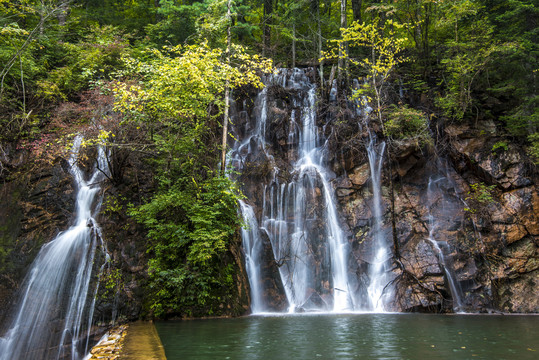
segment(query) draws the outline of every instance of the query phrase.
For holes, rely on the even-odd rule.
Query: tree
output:
[[[264,7],[263,30],[263,41],[262,56],[266,56],[271,55],[271,27],[273,24],[273,0],[263,0]]]
[[[408,35],[408,38],[412,40],[417,52],[416,57],[422,67],[422,77],[426,79],[428,74],[432,69],[432,63],[431,44],[436,23],[438,21],[444,1],[430,0],[403,0],[395,3],[396,17],[401,24],[404,24]]]
[[[496,100],[497,108],[486,108],[492,112],[501,113],[500,121],[502,120],[509,135],[523,142],[526,137],[531,144],[530,151],[538,160],[539,138],[539,96],[537,92],[537,75],[539,71],[539,45],[537,41],[537,24],[539,20],[539,9],[533,0],[513,0],[509,1],[491,0],[483,0],[485,15],[493,25],[492,37],[502,44],[494,55],[495,57],[486,67],[485,73],[488,81],[482,81],[479,86],[488,86],[490,97]]]
[[[7,1],[3,0],[0,3],[0,22],[7,23],[11,17],[15,17],[22,18],[26,17],[26,13],[35,14],[39,14],[40,19],[36,26],[30,31],[26,31],[21,29],[18,23],[14,22],[1,25],[6,25],[2,32],[2,38],[6,33],[9,37],[16,36],[26,36],[25,40],[20,42],[12,52],[11,56],[6,60],[0,74],[0,101],[4,90],[4,82],[7,75],[11,70],[17,59],[21,60],[21,55],[31,43],[37,35],[43,34],[43,29],[45,24],[51,17],[58,16],[66,11],[70,0],[66,0],[57,2],[48,2],[40,1],[39,4],[35,4],[30,1],[23,1],[18,7]],[[63,22],[65,23],[65,19],[62,15]]]
[[[348,52],[348,41],[344,41],[339,43],[338,69],[338,76],[339,82],[343,82],[343,77],[348,77],[346,66],[344,64],[348,64],[347,54]],[[341,10],[340,25],[341,29],[346,29],[347,25],[347,0],[341,0]]]
[[[147,203],[132,209],[130,214],[148,229],[150,261],[149,265],[151,301],[150,306],[156,316],[163,316],[170,312],[179,313],[194,309],[202,314],[222,311],[218,306],[222,300],[221,285],[226,284],[225,292],[232,292],[232,269],[221,259],[240,223],[237,211],[237,201],[241,196],[236,184],[216,168],[223,150],[218,139],[220,133],[226,140],[226,129],[219,127],[219,121],[226,109],[225,89],[246,85],[262,86],[257,70],[269,70],[269,63],[256,55],[250,55],[242,48],[231,44],[228,52],[218,49],[211,49],[206,42],[198,45],[169,47],[163,50],[152,50],[152,58],[144,62],[133,58],[129,63],[131,78],[116,84],[116,110],[124,114],[124,121],[138,123],[154,128],[156,179],[159,185],[151,199]]]
[[[222,138],[221,163],[221,174],[225,174],[226,160],[227,147],[228,129],[229,113],[230,101],[230,81],[227,76],[225,84],[225,90],[224,99],[225,103],[224,107],[223,124]],[[231,36],[231,0],[227,0],[227,19],[229,23],[227,30],[227,34],[226,59],[227,65],[230,66]]]
[[[438,23],[439,31],[445,33],[448,38],[445,43],[446,49],[441,62],[445,67],[445,81],[446,91],[445,95],[437,98],[436,102],[443,110],[447,117],[458,120],[462,120],[471,108],[474,100],[472,93],[474,83],[480,74],[491,59],[491,55],[499,48],[492,38],[492,27],[484,17],[478,15],[480,8],[478,4],[469,0],[461,0],[445,4],[444,16]]]
[[[354,21],[359,22],[357,23],[362,23],[362,10],[363,0],[351,0],[351,4],[353,13],[353,17]]]
[[[401,34],[402,25],[391,20],[387,20],[380,28],[373,23],[369,24],[353,22],[348,28],[341,29],[342,38],[334,41],[340,49],[346,43],[351,47],[359,47],[368,51],[368,55],[362,58],[354,58],[345,53],[338,54],[347,59],[353,65],[361,67],[365,72],[370,83],[369,86],[362,91],[355,92],[351,99],[362,101],[362,96],[367,95],[366,99],[370,102],[374,98],[377,117],[383,129],[383,89],[391,73],[397,65],[405,60],[401,53],[403,49],[403,44],[407,38]],[[337,52],[333,48],[326,56],[331,57],[335,57]]]

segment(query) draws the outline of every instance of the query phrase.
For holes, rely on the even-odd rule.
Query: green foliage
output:
[[[492,152],[495,153],[501,149],[508,151],[508,145],[506,141],[499,141],[495,143],[492,148]]]
[[[539,128],[539,94],[534,96],[530,96],[524,99],[520,105],[513,109],[511,109],[509,114],[508,114],[499,118],[505,122],[508,132],[512,135],[517,136],[524,136],[537,131]]]
[[[268,70],[270,63],[258,57],[249,55],[240,47],[234,47],[231,64],[224,62],[224,53],[203,43],[199,45],[168,47],[160,51],[154,49],[145,60],[126,58],[125,81],[117,81],[114,92],[116,98],[115,109],[123,114],[125,123],[147,124],[151,129],[150,136],[156,150],[154,160],[158,189],[148,202],[138,207],[132,207],[129,213],[148,230],[149,274],[149,305],[155,316],[162,317],[172,314],[199,314],[218,313],[223,299],[231,296],[233,267],[223,259],[240,224],[237,212],[237,202],[241,194],[236,184],[231,180],[215,172],[218,162],[220,128],[218,123],[224,104],[222,97],[227,82],[232,87],[247,85],[261,86],[260,78],[256,74],[257,69]]]
[[[492,194],[497,185],[487,185],[482,182],[478,182],[470,185],[471,190],[468,192],[468,196],[464,199],[468,202],[468,206],[464,210],[472,214],[479,212],[485,212],[487,206],[495,201],[495,200]]]
[[[369,82],[369,86],[352,93],[351,100],[365,102],[369,102],[374,101],[373,105],[381,125],[384,127],[384,121],[382,117],[383,97],[383,90],[385,85],[396,66],[406,60],[402,53],[403,45],[406,41],[406,35],[402,32],[403,26],[400,24],[390,19],[385,21],[381,24],[381,20],[379,18],[378,25],[354,22],[347,28],[341,30],[342,39],[334,40],[336,46],[324,54],[324,58],[333,59],[340,57],[348,60],[352,65],[359,66],[366,72]],[[351,48],[358,47],[367,50],[364,56],[357,58],[349,56],[347,52],[338,51],[346,46]]]
[[[143,31],[146,25],[155,22],[156,16],[155,0],[74,0],[75,4],[72,9],[76,16],[80,16],[85,26],[90,24],[111,25],[121,28],[127,32],[132,33],[136,33],[139,35],[144,35]]]
[[[1,140],[10,141],[24,140],[31,141],[40,136],[40,132],[50,119],[49,109],[60,101],[75,99],[95,81],[110,79],[120,69],[122,64],[120,60],[129,45],[119,30],[110,26],[93,26],[85,31],[83,38],[78,38],[72,42],[61,40],[63,36],[57,25],[51,24],[54,13],[43,23],[35,23],[44,10],[40,7],[31,7],[24,13],[12,14],[9,19],[16,21],[5,26],[0,34],[0,59],[3,64],[8,64],[2,69],[3,73],[0,95],[0,125],[8,130],[0,135]],[[31,31],[23,29],[20,24],[30,25]],[[15,61],[11,67],[8,62],[15,56]]]
[[[50,57],[56,56],[54,67],[49,70],[47,77],[42,80],[38,81],[37,95],[42,97],[49,101],[59,99],[66,100],[74,94],[88,87],[92,81],[111,79],[117,71],[121,69],[123,64],[121,60],[125,53],[128,46],[120,30],[111,26],[98,27],[96,26],[91,28],[83,40],[77,43],[46,43],[45,55]],[[61,57],[57,57],[59,53],[63,53]]]
[[[112,267],[110,263],[100,274],[100,282],[103,289],[105,289],[100,292],[100,296],[104,299],[108,298],[112,298],[120,291],[123,286],[124,282],[122,274],[120,269]]]
[[[126,200],[126,199],[123,195],[115,196],[109,195],[105,200],[102,205],[102,213],[107,216],[109,216],[116,213],[119,214],[125,211],[123,203],[124,204]]]
[[[187,46],[177,46],[153,51],[154,59],[146,63],[140,62],[131,62],[131,69],[133,73],[145,74],[144,86],[127,83],[119,83],[115,90],[117,98],[116,110],[126,113],[144,113],[153,118],[161,118],[169,125],[174,127],[181,126],[179,119],[184,119],[190,122],[194,120],[202,120],[207,118],[210,104],[215,105],[217,109],[222,109],[224,102],[215,95],[223,93],[227,79],[232,87],[252,84],[259,87],[262,85],[259,78],[256,74],[257,70],[267,71],[271,69],[271,63],[255,55],[249,56],[242,47],[236,46],[233,51],[232,58],[233,64],[229,65],[222,61],[224,54],[223,50],[210,48],[205,42],[199,45]]]
[[[419,144],[423,145],[432,143],[432,139],[430,135],[426,116],[423,112],[410,108],[406,105],[402,106],[390,105],[387,117],[385,124],[386,137],[387,136],[393,139],[415,139]]]
[[[195,2],[190,5],[184,4],[180,5],[173,1],[169,0],[160,0],[160,6],[157,10],[157,15],[160,20],[157,23],[147,24],[146,31],[152,42],[158,45],[174,45],[193,42],[198,29],[197,25],[198,21],[207,9],[207,2]]]
[[[231,268],[223,265],[221,259],[240,223],[237,213],[237,201],[241,196],[239,190],[229,178],[210,175],[203,183],[196,183],[193,178],[191,182],[180,182],[155,196],[152,201],[137,208],[132,208],[129,213],[148,228],[149,245],[148,250],[151,256],[149,266],[151,297],[151,307],[156,317],[161,317],[171,312],[182,313],[183,308],[201,309],[214,300],[215,293],[223,286],[232,286],[230,276]]]
[[[493,28],[486,18],[480,15],[481,6],[476,2],[468,0],[459,0],[446,5],[444,16],[439,22],[439,32],[447,36],[445,53],[441,61],[446,74],[442,83],[445,87],[446,91],[445,95],[437,98],[436,103],[444,112],[447,117],[461,121],[473,107],[473,87],[479,75],[491,60],[494,52],[501,48],[492,40]]]
[[[528,140],[531,142],[531,146],[529,151],[532,156],[534,157],[535,163],[539,165],[539,133],[535,133],[530,135],[529,134]]]
[[[391,20],[387,20],[381,27],[379,25],[354,22],[347,29],[341,29],[342,38],[337,40],[331,41],[336,45],[324,54],[324,58],[330,59],[334,59],[338,57],[338,49],[346,44],[350,47],[359,47],[368,50],[365,56],[359,58],[351,57],[346,54],[342,54],[353,65],[362,67],[371,79],[387,78],[390,73],[397,65],[405,60],[401,53],[403,49],[403,45],[406,40],[406,36],[402,32],[402,25]]]

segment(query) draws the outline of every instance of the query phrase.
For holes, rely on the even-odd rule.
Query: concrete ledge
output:
[[[164,349],[153,322],[144,322],[141,321],[129,324],[128,332],[125,338],[124,343],[119,359],[124,360],[166,360]]]

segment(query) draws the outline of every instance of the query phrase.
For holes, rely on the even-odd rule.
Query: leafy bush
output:
[[[123,67],[122,57],[127,53],[128,44],[119,30],[111,26],[93,26],[83,41],[75,43],[47,42],[44,47],[44,55],[49,61],[51,68],[46,70],[47,74],[37,84],[37,94],[46,100],[66,100],[82,90],[86,90],[92,82],[99,80],[109,80]]]
[[[390,105],[387,117],[389,119],[385,124],[385,135],[394,139],[416,139],[421,144],[427,144],[431,142],[431,139],[425,114],[420,111],[410,108],[406,105],[402,106]]]
[[[179,182],[166,191],[158,194],[148,203],[137,208],[132,208],[130,214],[147,227],[149,240],[148,249],[151,259],[149,264],[150,284],[150,306],[155,316],[162,317],[168,313],[181,313],[188,309],[206,314],[210,311],[215,313],[218,309],[212,305],[218,296],[231,291],[233,266],[223,263],[222,258],[234,234],[240,225],[240,220],[237,214],[237,201],[241,196],[239,190],[233,182],[226,177],[210,176],[207,180],[199,184],[194,181],[188,182]]]

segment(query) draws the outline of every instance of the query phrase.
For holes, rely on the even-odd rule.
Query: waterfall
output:
[[[254,313],[258,313],[264,311],[264,304],[262,294],[260,268],[261,250],[262,244],[258,235],[259,227],[252,207],[244,202],[240,201],[240,208],[245,224],[241,231],[243,248],[245,255],[246,270],[251,291],[251,311]]]
[[[94,302],[92,298],[91,281],[97,270],[94,264],[98,259],[97,249],[101,241],[100,230],[93,217],[99,208],[99,204],[95,204],[100,190],[99,183],[103,178],[106,168],[105,153],[101,147],[98,151],[98,163],[89,180],[85,180],[84,174],[77,164],[77,159],[82,137],[78,136],[75,140],[70,159],[71,171],[77,186],[76,209],[76,219],[73,226],[42,247],[31,267],[22,286],[22,295],[11,326],[0,342],[0,360],[23,359],[64,359],[69,353],[72,359],[81,359],[83,353],[87,352],[89,331],[92,319]]]
[[[429,232],[428,236],[428,240],[433,246],[437,254],[441,268],[443,269],[445,276],[453,301],[453,310],[458,311],[462,310],[462,292],[460,286],[456,280],[456,276],[451,265],[450,260],[446,255],[449,249],[449,245],[444,241],[438,241],[436,238],[437,233],[441,230],[440,219],[441,216],[435,216],[434,212],[434,208],[436,204],[435,193],[441,193],[440,186],[443,183],[447,181],[446,177],[440,177],[435,180],[430,176],[428,183],[427,194],[428,220],[428,228]],[[439,204],[441,215],[445,213],[443,197]]]
[[[390,281],[389,273],[390,275],[389,264],[392,255],[385,236],[382,229],[383,215],[382,209],[383,205],[381,191],[381,176],[383,159],[386,143],[384,142],[376,143],[376,135],[370,134],[370,140],[367,149],[371,178],[372,191],[373,195],[372,202],[372,209],[371,224],[373,239],[373,253],[369,273],[370,283],[367,290],[371,311],[380,312],[386,311],[384,306],[391,297],[391,289],[385,287]]]
[[[244,174],[243,182],[248,182],[244,189],[250,203],[257,203],[261,209],[260,228],[253,230],[256,223],[251,217],[252,210],[242,205],[242,213],[251,228],[243,231],[245,252],[249,276],[259,276],[261,264],[256,262],[256,243],[262,242],[262,235],[266,236],[271,244],[274,258],[288,302],[290,312],[305,311],[354,311],[354,300],[349,289],[348,272],[349,247],[339,222],[334,191],[330,183],[332,175],[325,164],[326,153],[325,140],[319,136],[316,112],[316,88],[303,69],[283,70],[265,79],[266,87],[259,94],[255,102],[255,124],[247,121],[243,129],[237,129],[238,138],[229,157],[229,165],[247,174],[246,163],[266,164],[271,171],[269,180],[261,182]],[[290,114],[287,135],[287,164],[277,164],[267,142],[273,135],[268,130],[268,93],[271,86],[290,90],[292,110]],[[253,284],[261,282],[250,279],[254,313],[267,310],[262,300],[264,290]],[[261,194],[261,204],[257,194]]]

